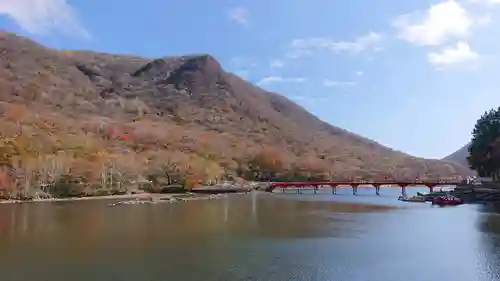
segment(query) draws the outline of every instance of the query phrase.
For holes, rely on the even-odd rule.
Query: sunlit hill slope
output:
[[[0,98],[3,162],[7,167],[16,166],[16,170],[5,172],[11,178],[20,179],[37,170],[39,180],[50,181],[62,174],[77,175],[85,181],[87,188],[102,179],[102,171],[111,167],[123,177],[132,179],[144,177],[159,167],[170,170],[181,178],[193,178],[205,180],[227,176],[256,177],[263,171],[278,175],[291,174],[335,178],[353,177],[376,178],[387,176],[402,178],[438,178],[471,173],[465,168],[452,162],[417,158],[385,147],[373,141],[324,122],[290,100],[278,94],[265,91],[231,73],[225,72],[215,58],[209,55],[195,55],[154,59],[79,51],[63,51],[51,49],[14,34],[2,32],[0,36]]]

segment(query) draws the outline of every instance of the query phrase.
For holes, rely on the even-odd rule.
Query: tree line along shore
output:
[[[188,154],[177,151],[142,150],[139,158],[137,153],[131,153],[129,143],[114,145],[113,154],[93,137],[79,135],[82,139],[72,139],[75,143],[71,146],[61,144],[57,148],[57,142],[53,142],[51,150],[47,150],[43,140],[34,135],[23,132],[23,124],[18,123],[18,133],[8,136],[0,135],[0,199],[28,200],[50,198],[65,198],[111,196],[124,196],[142,192],[151,193],[179,193],[188,192],[194,187],[202,185],[211,185],[223,181],[229,181],[237,185],[244,185],[251,181],[265,181],[269,180],[284,181],[329,180],[347,180],[356,178],[359,174],[340,172],[336,173],[330,169],[313,161],[299,161],[295,163],[285,161],[279,150],[268,147],[263,147],[250,156],[229,165],[210,152]],[[471,169],[475,170],[481,177],[491,177],[497,181],[500,176],[500,108],[485,112],[477,122],[473,130],[471,143],[467,160]],[[371,174],[362,179],[379,178],[399,178],[387,171],[378,175]]]
[[[0,199],[30,200],[41,198],[91,197],[129,194],[141,192],[154,193],[188,192],[194,187],[202,185],[211,185],[226,181],[240,186],[252,181],[296,181],[319,180],[347,180],[356,178],[371,179],[381,178],[376,174],[356,170],[351,173],[342,170],[338,171],[315,158],[298,159],[294,161],[286,158],[280,150],[266,146],[262,146],[246,156],[233,160],[227,160],[207,150],[203,150],[187,153],[177,150],[158,150],[157,146],[145,147],[133,147],[135,143],[112,141],[105,135],[103,140],[96,134],[67,135],[64,142],[58,140],[56,135],[52,135],[53,139],[47,140],[47,136],[42,136],[28,132],[23,124],[19,123],[18,132],[8,136],[0,135]],[[389,178],[409,175],[387,172],[382,175]]]
[[[24,134],[18,134],[11,137],[0,136],[0,200],[34,200],[56,198],[69,198],[115,196],[124,196],[139,193],[188,193],[193,187],[219,184],[225,181],[238,186],[248,185],[252,181],[307,181],[316,180],[325,181],[330,180],[379,179],[379,176],[369,175],[364,177],[354,173],[340,172],[336,173],[313,161],[308,162],[286,163],[277,149],[263,148],[245,159],[233,163],[233,167],[229,167],[215,156],[208,153],[187,154],[174,151],[143,151],[140,156],[134,153],[128,153],[126,144],[122,146],[121,154],[112,153],[91,143],[62,150],[58,149],[50,153],[41,154],[35,137],[28,137]],[[384,178],[397,178],[388,173],[383,173]]]

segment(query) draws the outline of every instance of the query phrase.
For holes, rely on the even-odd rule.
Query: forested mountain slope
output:
[[[184,178],[208,179],[230,175],[252,178],[260,170],[283,174],[303,174],[334,178],[361,177],[368,179],[389,176],[399,178],[439,178],[471,173],[468,169],[452,162],[417,158],[385,147],[373,141],[324,122],[284,96],[266,91],[224,70],[214,57],[205,54],[176,57],[166,57],[153,60],[138,57],[79,51],[63,51],[51,49],[14,34],[2,32],[0,36],[0,102],[3,149],[8,152],[1,161],[17,165],[18,176],[33,170],[42,171],[46,181],[62,173],[78,174],[88,182],[98,181],[103,169],[111,166],[124,177],[136,178],[147,174],[158,167],[171,170]],[[17,155],[15,160],[10,155]]]

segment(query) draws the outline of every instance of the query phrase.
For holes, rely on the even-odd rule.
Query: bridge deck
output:
[[[328,186],[332,187],[345,186],[354,186],[352,187],[371,185],[377,187],[390,185],[393,186],[407,187],[408,186],[426,186],[432,188],[437,186],[456,185],[461,184],[461,181],[320,181],[316,181],[312,182],[271,182],[267,189],[270,190],[277,188],[281,188],[294,187],[298,188],[309,187],[313,187]]]

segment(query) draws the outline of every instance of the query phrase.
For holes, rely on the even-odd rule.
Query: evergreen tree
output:
[[[479,118],[473,130],[471,143],[469,147],[469,155],[467,158],[470,168],[476,171],[479,176],[496,176],[500,170],[500,155],[499,151],[500,127],[500,107],[486,112]]]

